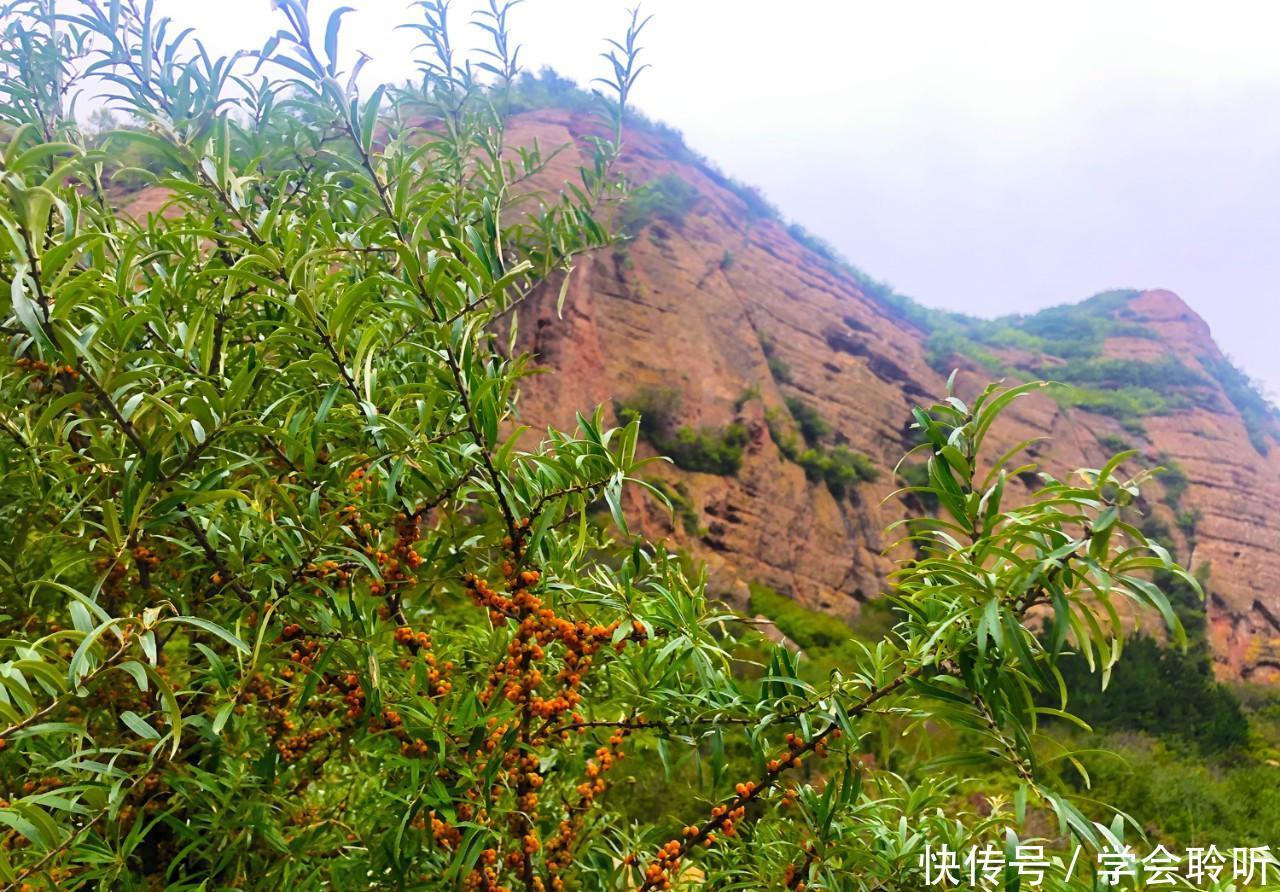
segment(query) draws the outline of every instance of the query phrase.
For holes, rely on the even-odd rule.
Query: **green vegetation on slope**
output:
[[[831,433],[832,429],[815,407],[795,397],[785,397],[785,402],[795,429],[791,428],[781,410],[772,408],[766,412],[766,420],[771,436],[783,457],[804,469],[807,479],[813,482],[823,482],[835,498],[842,499],[859,483],[873,481],[879,476],[879,471],[870,458],[842,444],[830,446],[823,442]],[[797,437],[797,430],[803,442],[803,449]]]
[[[768,617],[782,633],[803,651],[808,661],[806,677],[824,678],[832,669],[855,664],[857,657],[858,643],[871,644],[889,634],[895,619],[892,609],[886,601],[880,599],[863,604],[853,626],[829,613],[807,608],[791,598],[761,583],[751,583],[749,613]]]
[[[636,189],[619,213],[619,227],[624,234],[633,236],[644,226],[653,222],[664,222],[677,227],[681,224],[698,199],[698,191],[684,179],[674,174],[665,174]]]
[[[1270,447],[1267,437],[1280,439],[1280,410],[1265,397],[1257,384],[1227,358],[1217,358],[1202,355],[1198,360],[1215,379],[1242,416],[1252,444],[1259,453],[1266,455]]]
[[[742,450],[748,439],[747,428],[735,421],[722,428],[706,426],[698,428],[677,425],[677,415],[681,399],[679,392],[669,388],[646,388],[623,400],[616,401],[615,408],[620,419],[640,418],[640,431],[655,449],[668,457],[678,466],[686,470],[730,476],[739,472],[742,462]]]

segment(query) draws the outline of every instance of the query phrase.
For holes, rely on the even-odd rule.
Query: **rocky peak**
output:
[[[1161,342],[1176,352],[1185,354],[1191,357],[1207,355],[1217,358],[1222,356],[1220,349],[1213,339],[1208,324],[1180,297],[1172,291],[1161,289],[1145,290],[1129,302],[1128,309],[1134,320],[1149,326],[1157,333]]]

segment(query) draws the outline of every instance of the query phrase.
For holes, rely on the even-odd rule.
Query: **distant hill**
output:
[[[1158,534],[1209,582],[1208,629],[1220,676],[1280,680],[1280,431],[1275,410],[1224,356],[1201,318],[1176,295],[1166,290],[1122,290],[1030,315],[988,321],[928,310],[862,273],[800,227],[787,224],[766,200],[687,149],[674,131],[642,121],[627,138],[624,172],[644,188],[619,221],[634,236],[627,244],[579,263],[559,317],[550,293],[521,310],[521,341],[551,373],[527,380],[520,405],[526,422],[564,424],[595,403],[611,403],[618,417],[641,410],[650,447],[677,459],[653,470],[678,508],[676,519],[646,501],[647,533],[665,534],[709,563],[716,593],[745,605],[748,583],[764,583],[808,605],[849,617],[878,593],[892,562],[881,554],[887,524],[930,508],[911,495],[888,496],[908,481],[893,470],[910,440],[909,407],[944,392],[947,373],[958,367],[957,388],[966,397],[994,378],[1049,378],[1063,385],[1020,404],[998,436],[1010,445],[1026,437],[1047,437],[1031,451],[1049,472],[1097,465],[1121,448],[1140,450],[1139,465],[1168,468],[1132,520]],[[511,138],[550,145],[583,141],[596,126],[586,107],[538,109],[533,101],[516,121]],[[547,175],[569,180],[579,159],[568,151]]]

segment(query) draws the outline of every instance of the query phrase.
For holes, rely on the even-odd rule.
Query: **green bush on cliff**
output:
[[[660,176],[636,189],[629,200],[623,207],[619,216],[619,227],[626,235],[635,235],[642,227],[655,222],[663,222],[678,227],[697,202],[699,195],[697,189],[677,174],[668,173]]]
[[[806,444],[812,447],[817,445],[820,441],[831,433],[831,427],[816,408],[798,397],[786,396],[784,401]]]
[[[795,431],[779,408],[766,411],[766,422],[771,435],[783,458],[800,466],[810,481],[824,483],[835,498],[842,499],[859,483],[873,481],[879,477],[879,470],[870,458],[844,445],[828,447],[822,441],[831,434],[832,428],[815,407],[800,399],[788,396],[783,399],[806,448],[802,448]]]
[[[676,420],[681,400],[680,393],[672,388],[644,388],[626,399],[615,401],[615,410],[620,418],[628,420],[638,418],[641,432],[654,448],[671,459],[677,466],[687,470],[724,475],[735,475],[741,468],[744,447],[750,436],[742,424],[733,422],[723,427],[700,427],[678,426]]]
[[[1280,439],[1280,411],[1263,393],[1260,386],[1254,382],[1227,357],[1200,356],[1199,361],[1221,386],[1229,399],[1241,414],[1251,443],[1260,454],[1268,455],[1271,439]]]
[[[799,453],[795,460],[805,471],[810,481],[823,481],[836,499],[842,499],[857,483],[875,481],[880,472],[867,457],[842,445],[831,449],[809,448]]]

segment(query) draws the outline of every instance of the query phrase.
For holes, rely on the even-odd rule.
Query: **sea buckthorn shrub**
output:
[[[416,82],[366,91],[341,52],[341,11],[318,18],[303,0],[276,0],[281,30],[262,50],[221,60],[136,0],[17,0],[0,7],[0,337],[0,889],[289,889],[650,890],[702,883],[719,888],[919,889],[924,845],[1004,844],[1029,805],[1058,813],[1065,833],[1097,846],[1100,832],[1039,773],[1035,694],[1054,687],[1056,654],[1070,647],[1103,669],[1116,659],[1121,623],[1111,602],[1129,599],[1173,616],[1148,572],[1182,573],[1117,515],[1144,480],[1123,478],[1116,461],[1007,505],[1005,462],[982,448],[996,414],[1029,386],[917,410],[921,485],[941,514],[902,532],[911,541],[890,595],[901,616],[892,636],[858,649],[818,687],[802,680],[792,651],[771,648],[760,673],[737,672],[727,631],[740,626],[668,552],[629,533],[622,491],[636,485],[638,420],[610,429],[603,410],[535,438],[518,427],[516,385],[529,366],[513,345],[521,299],[563,285],[576,254],[611,244],[608,220],[627,188],[617,169],[642,17],[608,51],[601,124],[578,180],[556,195],[536,188],[553,149],[508,144],[504,127],[517,62],[504,4],[492,4],[475,19],[490,42],[472,56],[454,46],[442,2],[414,4],[422,45]],[[867,735],[927,723],[963,730],[973,747],[955,756],[1002,763],[1019,792],[984,816],[955,806],[956,779],[948,770],[879,765],[864,756]],[[698,815],[683,824],[664,811],[625,818],[630,763],[705,758]],[[87,140],[67,104],[80,91],[105,97],[130,123]],[[117,207],[112,175],[152,179],[157,212],[134,216]],[[1056,634],[1043,639],[1022,623],[1030,611],[1051,614]],[[118,159],[143,155],[146,170],[122,170]]]

